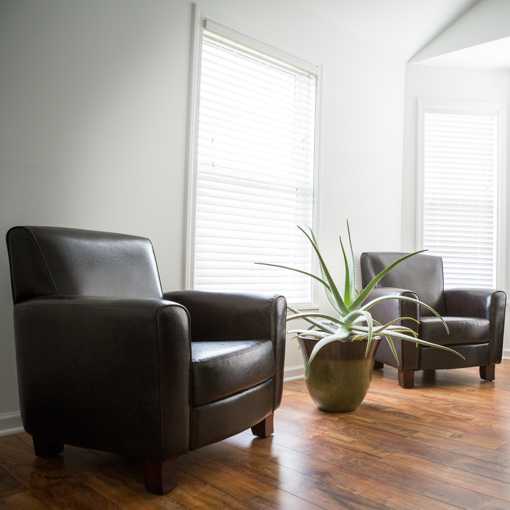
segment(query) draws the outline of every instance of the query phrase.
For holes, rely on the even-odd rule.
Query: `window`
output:
[[[420,185],[421,204],[418,229],[420,234],[419,243],[432,253],[444,257],[445,287],[496,287],[498,248],[498,196],[500,156],[500,112],[495,108],[460,107],[456,108],[424,107],[421,115],[422,133],[420,161],[422,166]]]
[[[255,262],[267,262],[311,270],[312,259],[310,249],[295,225],[313,226],[314,196],[315,124],[317,74],[255,47],[245,38],[241,43],[223,34],[211,29],[211,22],[207,19],[201,42],[199,97],[197,118],[198,122],[192,203],[191,285],[194,289],[225,291],[248,291],[284,294],[291,303],[308,304],[312,303],[312,290],[309,278],[288,271],[256,265]]]

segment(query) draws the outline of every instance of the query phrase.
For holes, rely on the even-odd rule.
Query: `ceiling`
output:
[[[424,60],[420,63],[442,67],[457,67],[469,69],[488,69],[501,70],[510,69],[510,37],[506,37],[448,53]]]

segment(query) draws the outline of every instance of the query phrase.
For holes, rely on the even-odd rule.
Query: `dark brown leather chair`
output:
[[[6,234],[11,272],[21,409],[24,427],[32,436],[36,455],[44,457],[58,455],[66,444],[113,452],[142,460],[145,464],[146,489],[155,493],[165,493],[175,485],[175,457],[188,451],[223,439],[251,427],[255,435],[266,437],[272,433],[273,413],[281,402],[285,340],[286,303],[284,297],[187,291],[163,293],[151,241],[143,238],[109,233],[49,227],[15,227]]]
[[[400,360],[399,366],[385,342],[381,344],[376,355],[376,369],[386,364],[399,368],[399,385],[410,389],[414,384],[414,371],[421,370],[447,369],[480,366],[480,378],[491,381],[495,378],[495,364],[501,362],[502,356],[506,300],[505,292],[486,289],[444,289],[442,258],[435,256],[419,254],[403,262],[387,275],[373,292],[371,298],[392,294],[407,296],[415,296],[436,309],[444,318],[451,332],[448,336],[440,320],[423,307],[403,301],[391,300],[377,305],[374,309],[375,318],[384,323],[398,316],[413,317],[419,321],[419,327],[413,321],[405,321],[405,325],[415,330],[422,339],[452,347],[464,356],[466,361],[446,351],[425,347],[416,347],[414,343],[395,340]],[[361,254],[362,284],[366,285],[373,276],[404,254],[392,252],[370,252]]]

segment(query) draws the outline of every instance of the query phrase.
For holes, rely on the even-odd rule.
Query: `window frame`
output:
[[[507,244],[506,221],[507,201],[506,197],[507,181],[506,175],[507,157],[506,147],[507,133],[507,104],[476,101],[463,101],[445,100],[430,98],[417,98],[416,165],[416,180],[415,195],[416,205],[415,246],[416,250],[423,249],[423,239],[424,231],[423,227],[424,213],[424,128],[425,114],[431,112],[462,114],[476,114],[497,115],[498,135],[497,139],[498,147],[496,176],[497,180],[496,203],[496,223],[495,284],[497,288],[506,289],[506,264],[505,253]]]
[[[208,17],[202,15],[197,5],[193,3],[192,43],[190,61],[190,84],[187,153],[187,185],[185,259],[184,284],[184,289],[193,289],[194,274],[194,252],[197,173],[198,138],[202,43],[204,31],[209,31],[232,42],[248,48],[265,56],[286,64],[291,68],[296,68],[315,75],[316,79],[316,92],[314,138],[313,185],[312,212],[312,228],[317,235],[319,228],[319,210],[318,199],[319,195],[320,141],[320,121],[321,99],[322,66],[312,64],[304,60],[219,23]],[[300,310],[318,309],[316,287],[314,283],[310,281],[312,302],[308,303],[291,303]],[[312,271],[318,271],[318,264],[312,255]]]

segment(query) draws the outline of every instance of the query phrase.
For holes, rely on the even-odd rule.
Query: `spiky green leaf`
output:
[[[341,236],[339,236],[339,240],[343,257],[344,265],[344,274],[345,272],[344,281],[344,294],[343,298],[346,306],[349,307],[352,301],[352,289],[351,274],[351,270],[349,262]]]
[[[356,292],[356,265],[355,260],[352,240],[350,228],[349,221],[350,220],[346,219],[346,224],[349,244],[351,257],[352,276],[351,278],[352,282],[353,294],[353,298],[355,297],[354,295]]]
[[[271,267],[279,268],[295,272],[300,273],[313,279],[319,282],[329,290],[329,286],[327,282],[318,276],[303,270],[298,269],[287,266],[276,264],[261,262],[256,262],[253,264],[266,266]]]
[[[321,349],[332,342],[344,340],[349,337],[350,331],[346,328],[340,328],[333,334],[323,338],[318,342],[315,345],[310,355],[308,362],[308,367],[309,367]]]
[[[305,312],[301,313],[298,313],[292,316],[288,317],[287,316],[287,321],[289,321],[299,319],[305,319],[309,317],[319,318],[323,318],[340,325],[344,325],[344,323],[340,320],[333,316],[327,314],[323,314],[318,312]]]
[[[306,237],[311,244],[313,249],[317,256],[320,264],[323,271],[332,294],[334,298],[337,303],[339,308],[342,313],[347,313],[348,310],[343,300],[324,260],[321,253],[319,248],[312,237],[299,225],[298,228]]]
[[[401,365],[400,364],[398,356],[398,353],[394,342],[392,338],[388,336],[385,335],[384,337],[387,342],[391,352],[395,359],[397,363],[397,366]]]
[[[308,336],[314,337],[320,339],[325,337],[326,336],[330,335],[330,333],[323,332],[307,329],[295,329],[297,330],[292,330],[288,331],[288,334],[290,334]]]
[[[416,338],[400,333],[394,331],[388,332],[388,336],[394,337],[405,340],[413,342],[417,344],[435,348],[449,352],[454,354],[464,360],[466,358],[460,353],[451,348],[435,343],[418,338]]]
[[[352,308],[357,308],[355,307],[361,306],[368,297],[372,291],[383,278],[395,267],[404,261],[411,257],[424,252],[428,250],[420,250],[409,254],[407,254],[399,258],[384,269],[372,278],[368,284],[363,288],[357,297],[352,304]]]
[[[370,301],[360,308],[362,310],[368,310],[372,308],[377,304],[384,301],[391,300],[398,300],[410,302],[421,305],[431,312],[435,316],[440,319],[446,332],[449,334],[449,329],[447,324],[441,315],[432,307],[419,299],[408,296],[403,296],[394,294],[396,295],[381,296]]]
[[[323,325],[319,322],[313,320],[307,317],[304,317],[303,320],[304,320],[315,327],[317,327],[322,330],[330,334],[334,333],[333,329]],[[288,309],[292,311],[292,312],[296,314],[300,313],[298,310],[288,305]]]

